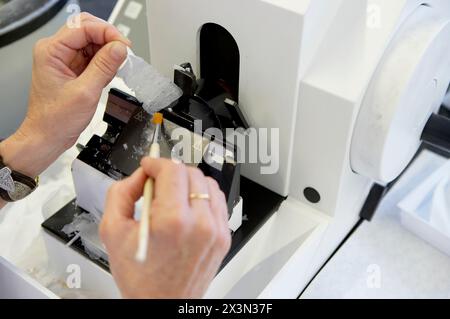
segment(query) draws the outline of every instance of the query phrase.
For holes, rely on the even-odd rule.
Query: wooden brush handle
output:
[[[144,199],[143,206],[143,210],[140,222],[139,235],[139,244],[138,249],[136,255],[136,260],[140,262],[145,262],[147,255],[148,247],[148,243],[150,228],[151,204],[153,199],[154,191],[154,181],[152,178],[148,178],[145,184],[143,193]],[[151,145],[149,156],[152,158],[160,158],[160,145],[156,143]]]
[[[150,228],[150,220],[151,214],[150,216],[151,205],[153,198],[153,193],[154,183],[153,179],[148,178],[145,184],[144,190],[144,194],[143,211],[141,216],[139,232],[139,244],[138,249],[136,255],[136,260],[143,263],[146,260],[148,248],[148,240]]]

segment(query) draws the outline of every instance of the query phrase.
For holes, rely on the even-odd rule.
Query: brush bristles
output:
[[[155,113],[153,116],[152,123],[155,125],[161,125],[163,121],[163,114],[161,113]]]

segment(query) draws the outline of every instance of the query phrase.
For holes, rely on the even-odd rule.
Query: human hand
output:
[[[113,185],[108,194],[104,216],[100,228],[100,235],[107,249],[112,273],[124,298],[202,298],[216,274],[231,244],[231,237],[228,226],[228,212],[224,194],[213,179],[205,177],[201,171],[164,159],[157,160],[146,158],[142,161],[142,167],[129,178]],[[135,203],[142,195],[145,182],[149,176],[155,179],[155,192],[152,204],[148,255],[146,263],[139,263],[134,259],[138,244],[139,223],[133,218]],[[210,194],[210,200],[189,200],[189,193]]]
[[[32,82],[27,115],[21,126],[15,134],[1,144],[0,151],[6,163],[13,165],[14,169],[33,177],[39,174],[66,150],[75,144],[79,136],[91,121],[104,88],[114,77],[127,55],[127,46],[132,44],[115,27],[100,19],[86,13],[82,13],[80,19],[80,27],[70,28],[66,25],[54,36],[40,40],[35,46]]]
[[[66,25],[54,36],[39,41],[35,46],[32,82],[28,114],[22,128],[26,131],[38,132],[51,141],[66,148],[73,146],[79,136],[92,119],[103,90],[114,77],[127,55],[127,47],[130,43],[115,27],[100,19],[86,13],[81,13],[80,27],[70,28]]]

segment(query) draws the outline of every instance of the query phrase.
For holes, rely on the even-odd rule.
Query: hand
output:
[[[81,23],[80,28],[74,28],[64,27],[53,37],[41,40],[35,45],[32,83],[28,113],[24,124],[24,128],[41,134],[56,143],[68,148],[72,146],[92,119],[103,90],[114,77],[127,55],[127,46],[131,44],[115,27],[102,20],[84,12],[81,16]]]
[[[81,24],[79,28],[63,27],[56,35],[39,41],[36,45],[34,51],[34,60],[32,80],[28,111],[25,120],[17,132],[1,145],[0,151],[6,163],[16,170],[33,177],[38,174],[54,161],[63,152],[74,145],[79,136],[91,121],[104,88],[114,77],[127,55],[127,47],[131,44],[115,27],[102,20],[84,12],[80,17]],[[20,153],[17,149],[24,150]]]
[[[108,193],[104,217],[100,227],[100,235],[107,249],[112,273],[124,298],[201,298],[209,287],[230,247],[231,237],[228,226],[228,213],[225,197],[218,185],[213,179],[205,177],[200,170],[184,166],[165,159],[155,160],[147,158],[142,161],[142,167],[129,178],[115,184]],[[143,264],[136,261],[135,256],[138,244],[139,223],[133,219],[135,203],[142,195],[145,182],[149,176],[155,179],[155,192],[151,210],[150,237],[147,261]],[[193,200],[189,202],[190,192],[210,194],[211,200]]]

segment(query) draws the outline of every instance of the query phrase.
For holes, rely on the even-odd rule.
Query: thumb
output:
[[[117,41],[113,41],[102,47],[95,55],[90,62],[88,66],[82,74],[79,79],[83,81],[83,85],[87,85],[92,89],[101,91],[109,84],[116,75],[118,70],[125,60],[127,56],[127,47],[124,43]]]

